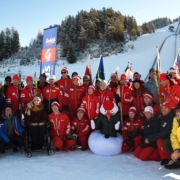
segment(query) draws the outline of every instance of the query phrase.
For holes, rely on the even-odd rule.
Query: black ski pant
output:
[[[30,126],[29,128],[31,136],[31,145],[34,146],[43,146],[44,142],[45,135],[46,131],[46,126],[44,125],[42,126]]]

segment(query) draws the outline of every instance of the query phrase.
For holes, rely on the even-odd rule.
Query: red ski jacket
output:
[[[58,80],[57,83],[58,87],[62,90],[63,94],[66,92],[67,92],[67,90],[72,84],[72,79],[68,78],[64,79],[62,78]]]
[[[90,123],[89,119],[84,116],[82,120],[80,120],[80,121],[76,118],[75,117],[71,123],[71,127],[72,133],[74,133],[78,135],[78,137],[86,135],[89,135],[90,133]]]
[[[6,92],[6,100],[7,104],[12,104],[13,112],[16,116],[17,115],[19,114],[19,99],[20,101],[19,96],[19,91],[18,87],[11,85],[13,86],[9,86]]]
[[[107,89],[108,90],[102,91],[99,89],[97,90],[95,90],[95,94],[99,99],[100,101],[100,105],[102,105],[106,99],[113,101],[115,103],[116,103],[114,93],[111,91]]]
[[[85,109],[85,113],[87,117],[91,120],[93,119],[94,121],[94,118],[99,116],[99,113],[100,105],[98,97],[94,94],[90,95],[85,95],[87,96],[83,97],[82,101],[81,106],[82,107]]]
[[[52,113],[48,115],[49,120],[52,126],[51,130],[50,131],[50,135],[53,136],[65,136],[71,134],[71,130],[69,117],[64,113],[60,113],[56,115],[57,114]]]
[[[43,97],[45,108],[48,114],[50,114],[52,112],[51,107],[52,102],[57,101],[60,105],[60,109],[62,109],[63,103],[63,94],[61,90],[57,87],[54,84],[53,86],[49,85],[45,87],[44,87],[42,91]]]

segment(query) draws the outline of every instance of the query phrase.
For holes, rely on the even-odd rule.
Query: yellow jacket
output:
[[[171,143],[173,150],[180,149],[180,120],[177,119],[177,117],[174,117],[173,122],[172,133],[171,131],[170,137]]]

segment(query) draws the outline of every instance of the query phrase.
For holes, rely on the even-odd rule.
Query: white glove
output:
[[[118,130],[119,130],[120,124],[119,120],[115,125],[115,129]]]
[[[95,129],[95,124],[94,120],[91,120],[91,128],[94,129]]]

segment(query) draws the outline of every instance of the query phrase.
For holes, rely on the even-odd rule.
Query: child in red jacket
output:
[[[83,108],[78,108],[77,111],[77,117],[75,117],[71,123],[72,134],[73,133],[75,133],[71,136],[76,137],[77,137],[77,145],[81,145],[82,147],[82,151],[83,151],[87,150],[88,146],[88,139],[90,132],[90,122],[88,118],[86,118],[85,114],[84,116],[85,112],[85,109]]]
[[[135,107],[130,107],[129,110],[129,117],[124,121],[123,126],[122,134],[124,141],[122,145],[122,151],[124,152],[128,152],[134,150],[139,144],[141,140],[138,136],[136,138],[136,134],[137,130],[139,130],[143,128],[143,123],[142,119],[140,119],[137,115],[136,117],[137,111]]]
[[[69,150],[74,150],[75,141],[71,135],[71,129],[69,117],[64,113],[59,111],[60,106],[58,102],[53,102],[51,105],[53,112],[54,113],[49,114],[49,116],[48,117],[52,127],[50,133],[51,136],[55,146],[57,149],[58,150],[66,150],[71,149]]]

